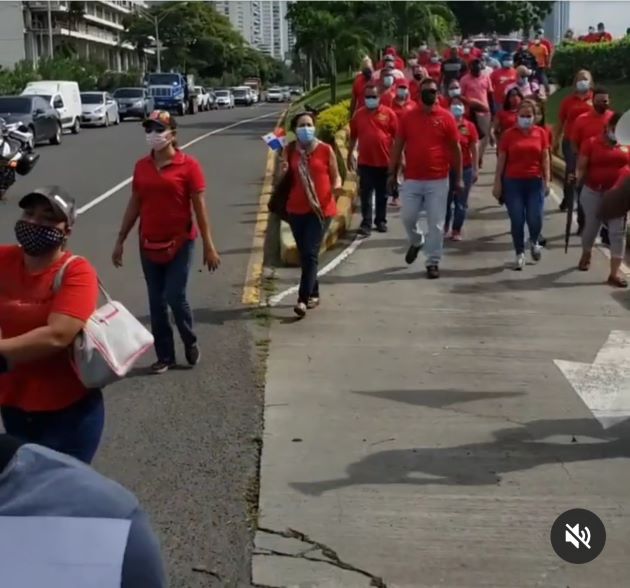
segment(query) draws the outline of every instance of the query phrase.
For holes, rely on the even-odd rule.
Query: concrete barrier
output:
[[[343,193],[337,200],[337,214],[332,220],[322,242],[320,254],[332,248],[345,233],[350,229],[353,213],[353,205],[357,191],[357,182],[356,173],[346,170],[348,135],[348,130],[344,129],[336,134],[334,148],[342,167],[340,171],[343,179]],[[282,221],[280,231],[280,256],[283,264],[289,266],[299,266],[300,262],[297,247],[288,223]]]

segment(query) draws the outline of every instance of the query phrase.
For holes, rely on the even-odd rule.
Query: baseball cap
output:
[[[167,111],[163,110],[153,110],[147,118],[144,119],[142,124],[145,128],[154,126],[161,127],[165,130],[168,129],[177,129],[176,119]]]
[[[27,208],[37,199],[45,199],[51,206],[54,211],[59,214],[60,219],[65,220],[69,225],[73,225],[77,218],[76,202],[74,198],[64,190],[58,186],[45,186],[34,190],[23,196],[19,202],[19,207],[23,209]]]

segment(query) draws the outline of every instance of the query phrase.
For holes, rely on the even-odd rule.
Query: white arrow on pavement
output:
[[[561,360],[554,360],[555,364],[561,371],[597,420],[601,423],[604,428],[609,428],[614,425],[630,418],[630,332],[624,331],[611,331],[607,341],[600,350],[592,364],[579,363]]]

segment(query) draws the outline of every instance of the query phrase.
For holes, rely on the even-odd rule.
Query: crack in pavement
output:
[[[262,533],[278,536],[289,539],[295,539],[303,543],[310,545],[312,547],[297,553],[290,553],[264,548],[260,551],[254,551],[253,555],[285,557],[304,560],[321,563],[325,563],[344,570],[354,572],[364,576],[370,579],[369,586],[377,588],[387,588],[387,585],[382,578],[374,575],[366,570],[357,567],[342,560],[335,550],[320,542],[316,541],[299,531],[289,528],[285,531],[279,531],[259,526],[258,531]],[[308,554],[316,551],[320,551],[323,557],[309,557]]]

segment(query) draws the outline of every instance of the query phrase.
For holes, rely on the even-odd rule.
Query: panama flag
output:
[[[279,151],[284,147],[286,140],[286,136],[284,130],[280,128],[276,128],[273,132],[267,134],[262,137],[268,147],[275,151]]]

